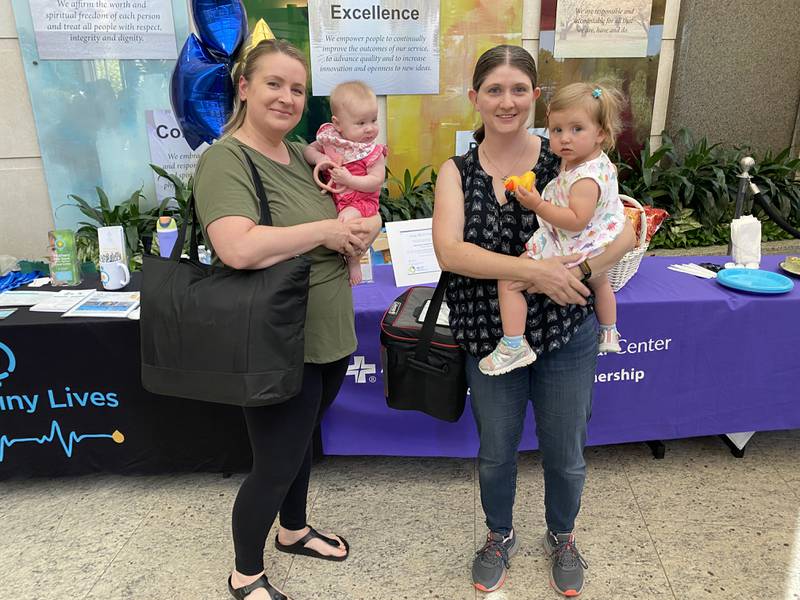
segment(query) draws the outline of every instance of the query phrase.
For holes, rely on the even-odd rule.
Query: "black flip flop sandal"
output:
[[[349,545],[347,541],[339,535],[341,542],[346,550],[345,556],[324,555],[313,549],[305,547],[305,544],[314,539],[319,539],[336,548],[340,547],[339,543],[336,539],[327,537],[320,534],[312,527],[309,527],[309,532],[302,538],[293,544],[285,545],[279,542],[277,534],[275,538],[275,545],[276,549],[282,552],[339,562],[343,561],[349,557]]]
[[[232,587],[231,577],[228,578],[228,589],[231,595],[237,600],[243,600],[254,591],[259,588],[265,588],[269,596],[270,600],[290,600],[287,596],[281,593],[270,584],[266,575],[262,574],[261,577],[251,584],[237,588]]]

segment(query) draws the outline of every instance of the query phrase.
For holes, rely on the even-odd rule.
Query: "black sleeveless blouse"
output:
[[[491,178],[480,166],[477,145],[455,161],[461,174],[462,188],[464,192],[464,240],[491,251],[507,255],[519,256],[525,251],[524,244],[538,227],[536,215],[512,198],[502,206],[496,201]],[[450,327],[456,341],[470,354],[479,358],[491,353],[503,335],[500,315],[496,280],[476,279],[452,273],[449,281],[446,297],[450,312]],[[573,305],[561,307],[542,294],[526,295],[528,307],[525,336],[533,349],[538,355],[564,346],[587,317],[593,312],[593,297],[589,298],[587,306]],[[547,139],[541,138],[541,152],[537,163],[532,170],[536,175],[536,187],[541,193],[547,184],[559,174],[560,159],[551,150]]]

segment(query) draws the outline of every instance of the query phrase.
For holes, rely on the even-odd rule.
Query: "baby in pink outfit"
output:
[[[374,143],[379,131],[377,98],[372,90],[363,82],[353,81],[337,85],[329,95],[333,122],[323,124],[317,132],[316,141],[306,147],[303,155],[309,163],[315,166],[314,176],[320,188],[332,194],[341,221],[346,222],[357,218],[373,216],[378,213],[380,192],[385,178],[385,157],[388,149],[385,145]],[[362,281],[360,259],[350,257],[348,263],[351,284],[356,285]]]

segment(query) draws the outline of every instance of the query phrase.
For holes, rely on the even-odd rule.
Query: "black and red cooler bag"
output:
[[[426,287],[412,287],[399,296],[386,311],[382,319],[380,337],[385,396],[389,407],[400,410],[417,410],[439,419],[450,422],[456,422],[463,413],[467,391],[463,350],[455,341],[449,327],[436,324],[449,276],[448,272],[443,272],[436,288]],[[423,323],[418,320],[426,303],[427,307]]]

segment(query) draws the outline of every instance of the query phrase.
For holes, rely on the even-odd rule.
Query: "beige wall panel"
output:
[[[659,135],[651,135],[649,139],[650,139],[651,151],[653,151],[658,148],[660,147],[661,141],[661,136]]]
[[[12,159],[0,161],[0,238],[0,254],[7,254],[20,258],[31,258],[40,259],[44,255],[47,242],[47,231],[53,228],[53,220],[41,159]]]
[[[541,0],[524,0],[523,4],[522,39],[539,39],[541,12]]]
[[[800,95],[800,13],[797,0],[704,0],[700,2],[683,2],[675,51],[671,98],[667,120],[668,129],[672,132],[686,125],[698,136],[707,136],[711,142],[719,142],[729,145],[749,145],[758,150],[783,148],[791,144]]]
[[[531,39],[523,39],[522,44],[523,48],[527,50],[531,54],[538,66],[539,39],[529,40]]]
[[[0,38],[17,38],[16,25],[11,4],[11,0],[0,0]]]
[[[539,39],[523,39],[522,46],[531,54],[534,59],[538,67]],[[529,118],[528,125],[529,127],[533,127],[535,115],[535,110],[536,104],[534,101],[534,105]]]
[[[664,27],[662,35],[662,39],[668,39],[673,40],[676,38],[679,20],[681,0],[667,0],[665,6],[664,23]]]
[[[386,96],[377,96],[378,104],[378,122],[380,127],[380,131],[376,141],[381,144],[387,145],[387,103]]]
[[[674,40],[663,39],[662,43],[659,61],[652,120],[651,134],[655,135],[659,135],[665,127],[670,90],[670,78],[672,73],[674,53]]]
[[[14,39],[0,39],[0,109],[0,130],[3,142],[0,146],[0,158],[11,158],[34,157],[40,155],[31,105],[18,42]]]

